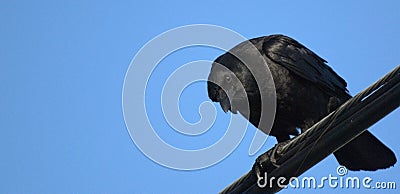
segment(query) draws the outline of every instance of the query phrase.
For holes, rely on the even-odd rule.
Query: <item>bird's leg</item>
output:
[[[301,127],[301,131],[302,133],[309,129],[311,127],[316,123],[314,120],[310,119],[306,119]]]
[[[278,135],[280,136],[276,136],[277,141],[279,142],[283,142],[289,140],[290,140],[290,136],[288,135]]]
[[[329,100],[327,107],[328,114],[334,111],[341,105],[341,101],[336,97],[330,97]]]
[[[279,158],[281,158],[283,154],[281,149],[291,140],[285,140],[287,141],[280,142],[277,144],[272,148],[266,152],[260,155],[256,160],[253,166],[252,170],[258,178],[263,177],[265,173],[269,173],[280,166],[277,162]]]

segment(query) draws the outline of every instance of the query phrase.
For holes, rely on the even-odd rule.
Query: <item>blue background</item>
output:
[[[400,1],[336,1],[328,2],[306,1],[266,1],[252,2],[216,1],[187,2],[145,1],[138,2],[125,0],[103,1],[26,1],[16,0],[0,2],[0,68],[0,127],[1,131],[0,140],[0,193],[216,193],[249,170],[256,156],[248,156],[248,150],[255,128],[250,128],[243,141],[229,157],[216,165],[202,170],[190,171],[173,170],[160,166],[143,155],[134,144],[126,129],[122,112],[122,90],[125,73],[133,57],[145,43],[164,31],[183,25],[201,23],[220,25],[232,29],[249,38],[278,33],[286,34],[298,40],[325,59],[347,81],[352,94],[358,93],[388,72],[400,63]],[[202,59],[213,60],[223,52],[213,49],[191,48],[177,53],[161,63],[158,72],[160,76],[154,76],[154,83],[162,82],[171,70],[189,61]],[[371,128],[372,132],[399,155],[399,125],[400,111],[396,110]],[[197,111],[200,103],[207,100],[205,84],[200,82],[191,86],[183,93],[180,103],[183,115],[189,122],[195,122],[200,118]],[[347,176],[371,177],[375,181],[395,181],[398,187],[400,169],[397,163],[393,168],[375,172],[350,172]],[[303,176],[321,177],[336,173],[337,161],[331,156],[308,171]],[[187,148],[196,148],[214,141],[206,142],[176,138],[170,138],[171,143]],[[324,188],[322,192],[333,193],[369,193],[377,190],[341,189]],[[217,109],[219,121],[212,129],[219,135],[229,115],[223,114],[218,105]],[[159,97],[157,103],[148,109],[154,120],[160,119]],[[276,142],[271,137],[261,150],[266,150]],[[303,191],[290,189],[281,192],[287,193]],[[161,122],[159,126],[168,130],[168,125]],[[306,192],[317,193],[322,189],[312,189]],[[152,90],[156,91],[162,88],[156,84]],[[397,193],[395,189],[386,192]]]

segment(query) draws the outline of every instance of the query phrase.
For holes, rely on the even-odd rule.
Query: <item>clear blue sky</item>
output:
[[[400,2],[395,0],[389,1],[336,1],[327,2],[307,1],[262,1],[258,2],[210,1],[187,2],[147,1],[138,2],[125,0],[103,1],[82,0],[78,1],[26,1],[16,0],[0,2],[0,68],[0,127],[1,131],[0,140],[0,193],[216,193],[249,170],[256,157],[247,154],[255,129],[250,127],[239,147],[226,159],[211,167],[194,171],[173,170],[159,165],[142,154],[132,141],[125,125],[122,110],[122,89],[125,74],[133,57],[145,43],[164,31],[184,25],[200,23],[224,26],[250,38],[277,33],[286,34],[298,40],[327,60],[332,67],[347,81],[350,92],[354,95],[400,64]],[[159,95],[158,90],[168,74],[181,64],[195,60],[214,60],[221,52],[216,50],[200,48],[191,48],[175,54],[163,61],[152,80],[154,96]],[[399,127],[400,111],[396,110],[371,128],[373,133],[400,156],[399,140],[400,136]],[[195,122],[199,119],[198,110],[200,103],[208,100],[204,83],[200,82],[186,89],[182,95],[180,103],[183,115],[188,121]],[[400,188],[400,167],[398,163],[393,168],[372,173],[361,172],[348,174],[348,176],[370,177],[377,181],[395,181]],[[163,138],[183,148],[193,149],[216,140],[199,137],[201,141],[187,137],[173,138],[174,133],[164,133]],[[335,173],[338,162],[330,156],[303,175],[320,177]],[[168,125],[160,120],[159,98],[148,110],[150,117],[161,128],[169,129]],[[212,127],[216,134],[221,134],[227,115],[217,106],[217,117],[222,120]],[[375,190],[337,189],[324,188],[323,193],[367,193]],[[261,150],[266,150],[276,142],[271,137]],[[321,189],[310,189],[309,193],[320,193]],[[281,193],[290,193],[294,190],[286,190]],[[395,189],[387,193],[398,193]]]

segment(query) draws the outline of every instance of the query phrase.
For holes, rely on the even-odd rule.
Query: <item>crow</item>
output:
[[[294,39],[284,35],[273,35],[254,38],[239,44],[224,54],[220,56],[213,62],[207,83],[208,97],[215,102],[219,102],[224,112],[240,113],[259,129],[261,109],[261,92],[267,88],[261,85],[265,82],[257,82],[251,70],[234,53],[245,55],[252,55],[248,48],[248,43],[252,44],[260,54],[265,62],[264,64],[253,64],[259,72],[269,68],[275,85],[276,99],[276,113],[269,135],[276,137],[278,142],[283,142],[298,134],[306,130],[340,105],[352,97],[348,92],[346,81],[342,78],[328,66],[326,61]],[[387,168],[394,165],[397,160],[393,152],[369,132],[366,131],[338,150],[334,154],[340,165],[344,165],[350,170],[356,171],[361,170],[373,171]],[[242,107],[244,102],[248,104],[247,108]],[[268,75],[264,74],[263,78],[267,79]],[[241,85],[243,92],[239,91]]]

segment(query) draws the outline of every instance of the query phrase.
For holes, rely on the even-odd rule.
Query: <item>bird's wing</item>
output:
[[[286,68],[291,72],[311,82],[316,84],[324,89],[334,93],[340,92],[341,93],[345,92],[347,95],[347,90],[346,88],[347,84],[344,79],[334,72],[330,67],[326,65],[326,61],[304,46],[298,42],[286,36],[280,35],[274,35],[265,37],[264,43],[262,49],[265,54],[274,62],[278,63]]]

